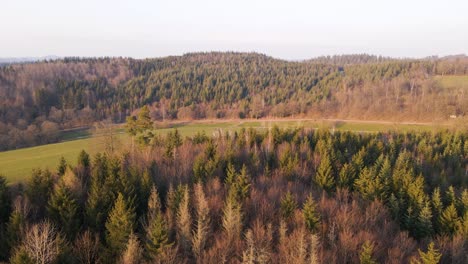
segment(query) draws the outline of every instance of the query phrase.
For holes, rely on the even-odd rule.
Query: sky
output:
[[[61,56],[119,56],[139,58],[179,55],[189,52],[210,51],[234,51],[257,52],[288,60],[300,60],[325,55],[351,54],[362,53],[396,57],[423,57],[434,55],[468,54],[468,0],[307,0],[235,0],[231,1],[217,0],[61,0],[0,0],[0,57]]]

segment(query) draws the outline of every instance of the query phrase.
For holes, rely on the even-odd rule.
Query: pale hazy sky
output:
[[[468,0],[332,0],[310,1],[288,0],[281,1],[267,0],[235,0],[231,1],[213,0],[72,0],[0,0],[0,57],[15,57],[52,55],[65,56],[129,56],[137,58],[176,55],[194,51],[255,51],[286,59],[303,59],[323,55],[358,53],[368,53],[387,56],[414,57],[468,53]]]

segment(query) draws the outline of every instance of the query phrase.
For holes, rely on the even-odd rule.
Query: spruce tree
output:
[[[64,175],[65,172],[67,168],[67,163],[64,157],[62,156],[60,159],[59,164],[57,170],[58,175],[60,176]]]
[[[424,252],[418,249],[420,260],[411,263],[420,264],[438,264],[442,256],[439,252],[435,247],[433,242],[431,242],[428,247],[428,248],[427,252]]]
[[[54,191],[50,198],[47,209],[49,216],[53,222],[55,222],[57,226],[61,228],[68,238],[73,240],[78,231],[80,227],[80,217],[79,213],[80,211],[78,203],[71,192],[68,187],[64,186],[62,183],[56,186]]]
[[[106,223],[106,240],[109,251],[111,256],[115,257],[121,254],[125,249],[130,236],[134,232],[135,216],[134,209],[129,207],[122,194],[119,193],[116,200],[113,208],[110,213]]]
[[[359,257],[360,261],[361,264],[377,264],[377,263],[373,257],[373,255],[374,244],[367,240],[362,246],[361,252]]]
[[[17,210],[16,210],[12,212],[12,213],[7,224],[6,231],[6,237],[5,239],[10,249],[16,248],[20,243],[21,239],[24,235],[26,227],[26,221],[25,217],[22,213]]]
[[[320,223],[320,217],[318,212],[317,211],[315,202],[311,194],[309,194],[303,206],[302,212],[304,217],[305,225],[309,232],[316,232]]]
[[[456,232],[457,228],[459,225],[459,221],[458,214],[456,208],[454,204],[450,204],[443,212],[441,216],[440,217],[440,222],[442,231],[447,234],[452,235]]]
[[[354,166],[348,163],[344,164],[340,171],[339,176],[338,183],[337,185],[342,188],[348,188],[352,189],[354,180],[355,178],[355,171]]]
[[[419,213],[416,234],[418,238],[422,238],[431,236],[433,233],[432,218],[432,214],[431,207],[429,201],[426,201],[424,206],[422,208]]]
[[[333,174],[333,168],[330,159],[329,155],[324,155],[321,160],[315,176],[315,182],[316,182],[318,186],[322,188],[328,192],[332,191],[334,188],[335,182]]]
[[[158,192],[155,186],[152,186],[151,193],[148,201],[147,218],[147,223],[145,241],[144,246],[147,253],[147,257],[154,260],[161,254],[165,251],[165,249],[171,245],[169,242],[169,232],[167,224],[165,219],[161,211],[161,204]]]
[[[285,220],[289,219],[294,213],[294,212],[297,207],[297,203],[289,190],[282,198],[280,204],[281,217]]]

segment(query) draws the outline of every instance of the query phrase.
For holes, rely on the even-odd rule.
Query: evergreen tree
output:
[[[323,155],[315,176],[315,180],[316,184],[328,192],[332,191],[334,188],[335,182],[333,174],[333,168],[330,159],[329,155]]]
[[[303,206],[302,212],[304,217],[306,228],[307,228],[309,232],[314,232],[318,230],[318,227],[320,223],[320,217],[318,212],[317,211],[315,202],[311,194],[310,193]]]
[[[440,222],[442,231],[443,232],[450,235],[453,235],[456,231],[459,224],[459,220],[458,215],[456,208],[454,204],[450,204],[443,212],[440,218]]]
[[[7,224],[6,231],[6,237],[5,239],[10,249],[13,249],[20,245],[21,239],[24,235],[26,227],[26,221],[25,217],[22,213],[17,210],[16,210],[12,212],[12,213]]]
[[[230,189],[229,190],[229,199],[234,199],[236,202],[241,203],[250,195],[251,181],[250,176],[247,171],[247,166],[246,168],[245,163],[242,167],[241,171],[237,176]]]
[[[67,163],[64,157],[62,156],[60,159],[59,164],[57,170],[58,175],[60,176],[64,175],[65,172],[67,168]]]
[[[351,188],[352,190],[354,180],[355,178],[355,171],[354,166],[348,163],[344,164],[340,171],[339,176],[338,183],[337,185],[342,188]]]
[[[106,241],[108,246],[109,252],[113,257],[119,256],[125,249],[130,236],[134,232],[135,216],[134,209],[129,207],[122,194],[119,193],[116,200],[113,208],[109,215],[109,216],[105,225],[106,227]]]
[[[418,219],[418,223],[416,227],[416,234],[417,238],[422,238],[430,236],[433,234],[432,218],[432,214],[431,207],[429,201],[426,201],[424,206],[422,208],[419,213]]]
[[[8,219],[11,212],[11,211],[10,191],[6,180],[1,174],[0,176],[0,229],[2,224],[7,222]]]
[[[150,197],[148,201],[147,220],[148,224],[146,228],[145,244],[144,244],[146,252],[148,253],[148,258],[153,259],[153,260],[163,253],[167,247],[171,245],[169,242],[169,233],[168,229],[167,224],[161,211],[161,204],[157,190],[155,186],[152,186]]]
[[[26,195],[36,211],[36,216],[41,217],[46,210],[45,209],[48,202],[49,197],[52,192],[53,186],[53,180],[51,174],[48,170],[43,171],[39,169],[33,171],[33,175],[28,182],[26,188]]]
[[[374,244],[367,240],[362,246],[361,252],[359,257],[360,261],[361,264],[377,264],[377,263],[373,257],[373,255]]]
[[[435,243],[431,242],[428,247],[428,248],[427,252],[424,252],[418,249],[420,260],[414,261],[412,261],[412,263],[419,264],[438,264],[442,256],[439,252],[434,246],[434,244]]]
[[[297,203],[289,190],[282,198],[280,204],[280,209],[282,218],[286,220],[290,218],[293,214],[295,210],[297,207]]]
[[[235,181],[237,177],[237,172],[232,162],[229,162],[226,169],[226,174],[225,183],[228,189],[232,186]]]
[[[60,227],[69,239],[73,239],[77,233],[80,227],[80,222],[79,207],[77,202],[70,191],[66,186],[59,184],[61,185],[56,186],[54,191],[50,198],[47,209],[51,220],[55,222],[58,227]]]

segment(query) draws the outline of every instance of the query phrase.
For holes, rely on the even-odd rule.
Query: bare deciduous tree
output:
[[[80,263],[86,264],[99,263],[99,245],[100,247],[99,237],[97,234],[93,234],[91,231],[87,230],[76,239],[74,245],[74,254],[77,259]]]
[[[53,263],[61,252],[61,247],[63,242],[59,233],[55,226],[53,226],[49,221],[44,221],[29,228],[24,239],[23,246],[26,251],[36,263],[46,264],[49,263]]]

